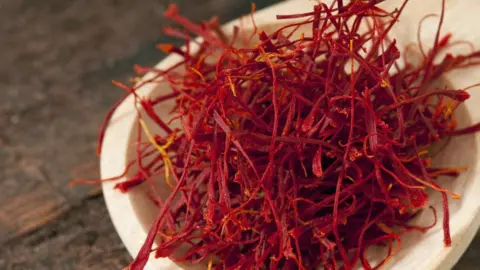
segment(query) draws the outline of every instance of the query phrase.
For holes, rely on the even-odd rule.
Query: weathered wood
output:
[[[98,197],[87,200],[60,216],[54,221],[42,227],[33,233],[10,241],[0,249],[0,269],[10,270],[25,269],[45,270],[52,269],[64,270],[83,269],[95,269],[118,270],[128,265],[130,259],[112,226],[102,198]]]
[[[51,221],[70,208],[63,198],[52,192],[52,190],[50,189],[42,187],[34,191],[12,198],[7,202],[2,203],[2,207],[0,209],[0,239],[4,242],[9,240],[12,238],[20,236],[33,231],[45,224]],[[32,204],[31,202],[37,202],[37,205]]]

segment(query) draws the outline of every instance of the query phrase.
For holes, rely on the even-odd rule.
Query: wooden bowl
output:
[[[455,202],[450,199],[452,247],[446,249],[443,244],[442,221],[426,233],[411,233],[402,238],[402,247],[399,253],[391,259],[384,269],[449,269],[456,263],[471,241],[480,225],[480,168],[477,155],[480,151],[480,138],[478,134],[455,138],[443,152],[433,162],[461,167],[468,166],[469,170],[453,181],[450,179],[440,180],[442,185],[461,195],[462,199]],[[158,211],[144,193],[148,186],[141,186],[124,195],[113,188],[114,182],[104,182],[102,186],[107,207],[114,225],[129,253],[135,257],[144,242],[149,228]],[[119,175],[123,172],[132,154],[134,137],[132,132],[137,124],[134,100],[133,97],[126,99],[117,109],[106,131],[100,162],[102,179]],[[453,32],[455,40],[467,40],[480,47],[480,31],[476,30],[477,15],[480,8],[476,0],[448,0],[443,32]],[[440,13],[441,0],[411,0],[401,17],[400,21],[392,31],[399,44],[399,48],[403,48],[405,44],[416,42],[417,27],[421,18],[428,13]],[[255,13],[255,21],[260,27],[274,24],[276,20],[275,15],[299,13],[309,11],[315,2],[307,0],[290,0],[259,11]],[[458,112],[458,121],[460,126],[466,126],[472,123],[480,122],[480,105],[480,93],[474,93],[474,88],[472,96]],[[444,77],[453,88],[462,88],[479,81],[480,68],[472,68],[451,73]],[[205,269],[206,265],[178,265],[166,258],[156,259],[152,257],[145,269]],[[422,40],[426,48],[433,43],[438,19],[432,18],[423,23]],[[149,84],[139,90],[140,96],[151,96],[169,86]],[[155,67],[165,69],[178,61],[179,57],[171,54]],[[432,220],[431,213],[425,211],[411,222],[424,225]],[[442,217],[440,196],[432,194],[429,203],[437,207],[439,219]],[[381,249],[371,249],[367,255],[373,260],[383,258]],[[231,33],[233,26],[238,24],[238,19],[224,25],[225,32]],[[162,186],[163,181],[159,181],[158,189],[167,196],[170,189],[166,186]],[[399,6],[401,0],[388,0],[386,5],[394,7]],[[168,114],[168,106],[164,106],[159,113],[164,115]],[[244,27],[251,28],[250,20],[243,19]],[[153,74],[147,74],[144,79],[152,78]]]

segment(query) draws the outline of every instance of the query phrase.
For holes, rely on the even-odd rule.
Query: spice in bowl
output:
[[[197,24],[180,15],[176,6],[171,4],[164,15],[182,28],[167,27],[164,34],[184,40],[184,47],[161,43],[157,48],[182,60],[166,70],[137,66],[137,73],[155,75],[132,86],[114,82],[135,98],[138,109],[138,137],[134,146],[137,156],[130,162],[139,166],[133,176],[115,186],[120,192],[127,192],[143,183],[166,181],[170,195],[164,198],[153,191],[148,194],[159,210],[143,246],[128,269],[143,269],[152,252],[158,257],[167,257],[175,262],[204,263],[208,269],[315,269],[322,266],[326,269],[380,268],[399,251],[402,236],[417,231],[426,232],[437,223],[436,209],[429,205],[429,193],[438,193],[442,195],[444,246],[452,245],[449,229],[449,200],[461,199],[459,195],[441,186],[436,179],[440,176],[458,176],[464,169],[432,166],[432,151],[451,137],[478,132],[480,124],[457,129],[455,112],[470,95],[468,91],[476,84],[460,89],[437,84],[447,72],[479,65],[480,51],[457,55],[449,54],[449,49],[464,43],[453,40],[453,34],[440,34],[446,5],[444,0],[433,46],[426,51],[422,42],[400,49],[390,31],[398,21],[408,1],[392,11],[382,9],[377,1],[335,1],[330,5],[320,3],[301,14],[277,15],[279,26],[268,32],[259,25],[251,34],[237,26],[231,35],[225,35],[216,18]],[[155,98],[141,97],[137,92],[143,85],[161,83],[170,85],[165,92]],[[434,217],[430,225],[421,227],[408,223],[421,211],[432,211]],[[367,248],[383,245],[387,254],[381,261],[371,262],[366,255]],[[169,115],[159,115],[156,108],[166,106],[166,101],[174,104]],[[107,116],[100,135],[99,150],[109,118],[121,100]],[[408,50],[417,50],[420,57],[414,60],[409,58]],[[153,132],[146,118],[162,133]],[[180,128],[173,128],[169,123],[180,122]]]

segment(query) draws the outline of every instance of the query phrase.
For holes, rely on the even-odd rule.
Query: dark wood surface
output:
[[[160,28],[166,23],[162,18],[162,13],[170,0],[0,0],[0,269],[121,269],[131,260],[110,222],[99,187],[69,187],[68,182],[75,178],[98,178],[97,158],[95,154],[96,135],[105,112],[123,92],[111,86],[110,80],[127,80],[131,74],[131,68],[134,63],[155,64],[163,55],[154,49],[154,44],[160,41]],[[218,0],[182,0],[177,2],[185,14],[194,19],[204,19],[216,13],[224,21],[248,12],[250,1]],[[480,237],[477,237],[456,268],[461,269],[477,269],[480,262]],[[279,1],[273,0],[256,0],[257,6],[261,7]]]

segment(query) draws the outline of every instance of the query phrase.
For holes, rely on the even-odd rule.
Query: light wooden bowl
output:
[[[452,247],[446,249],[443,245],[443,233],[440,219],[437,225],[426,233],[412,233],[402,239],[402,249],[383,269],[416,269],[450,269],[457,261],[472,240],[480,224],[480,169],[477,155],[480,151],[480,137],[478,134],[455,138],[448,147],[434,162],[451,166],[468,166],[469,170],[453,181],[449,180],[444,181],[440,180],[442,185],[463,196],[458,202],[450,200]],[[114,183],[105,181],[102,186],[107,207],[114,225],[129,253],[135,257],[146,237],[148,229],[156,214],[156,209],[145,195],[145,187],[136,188],[127,194],[123,194],[113,189]],[[115,112],[106,132],[101,158],[101,177],[106,178],[119,175],[124,171],[133,147],[131,134],[136,124],[136,114],[133,97],[124,101]],[[443,33],[452,32],[456,40],[468,40],[480,48],[480,32],[477,27],[480,6],[476,0],[448,1]],[[416,41],[417,26],[421,18],[428,13],[440,13],[441,0],[411,0],[393,32],[401,48],[406,44]],[[275,23],[275,15],[297,13],[309,11],[315,2],[307,0],[290,0],[256,12],[255,19],[258,26]],[[465,126],[480,121],[480,95],[473,90],[472,98],[458,111],[458,123]],[[472,68],[458,72],[454,72],[445,77],[454,88],[462,88],[479,81],[480,68]],[[433,43],[437,22],[434,18],[426,21],[423,26],[422,40],[426,46]],[[178,265],[167,259],[152,259],[148,263],[145,269],[156,270],[181,269]],[[169,86],[149,84],[139,90],[140,96],[150,96]],[[171,55],[160,62],[157,67],[161,69],[167,68],[178,61],[178,57]],[[425,212],[411,222],[425,224],[432,220],[431,213]],[[442,217],[440,196],[432,196],[430,202],[439,210],[438,217]],[[229,33],[239,20],[235,20],[225,25],[225,31]],[[371,250],[368,256],[374,260],[380,257],[382,252]],[[388,0],[386,5],[396,7],[403,1],[397,0]],[[244,20],[244,26],[248,29],[251,25],[249,20]],[[183,267],[205,269],[205,266],[199,265],[194,267],[190,266]],[[159,189],[168,193],[168,188],[159,185]],[[162,108],[161,114],[168,114],[168,108]],[[148,73],[145,78],[152,77]]]

